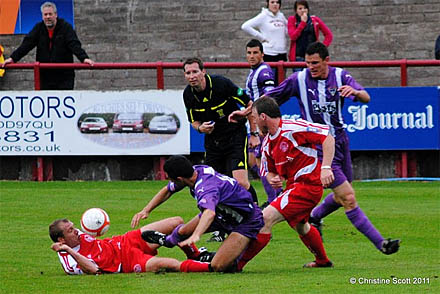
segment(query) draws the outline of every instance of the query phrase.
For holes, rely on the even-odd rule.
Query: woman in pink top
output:
[[[305,61],[305,52],[308,45],[316,41],[319,41],[319,30],[323,33],[325,39],[321,42],[328,47],[332,43],[333,36],[331,31],[319,17],[309,15],[309,7],[308,2],[304,0],[305,1],[295,1],[294,8],[296,14],[288,18],[288,32],[291,42],[289,56],[290,61]],[[302,70],[302,68],[298,68],[298,70]]]

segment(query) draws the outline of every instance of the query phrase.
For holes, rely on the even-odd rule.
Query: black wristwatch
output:
[[[250,132],[251,135],[254,136],[258,137],[259,136],[259,132],[255,131],[256,132]]]

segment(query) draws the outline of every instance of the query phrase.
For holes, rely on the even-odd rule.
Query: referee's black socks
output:
[[[257,194],[255,190],[251,184],[250,185],[248,189],[248,192],[250,192],[252,196],[254,202],[258,205],[258,199]]]

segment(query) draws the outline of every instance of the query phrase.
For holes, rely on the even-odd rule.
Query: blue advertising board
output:
[[[21,0],[20,3],[18,14],[16,22],[14,34],[25,34],[29,33],[36,23],[42,21],[42,17],[40,7],[46,0],[41,1],[31,0]],[[59,18],[62,18],[74,26],[74,15],[73,0],[51,0],[57,7],[57,13]]]
[[[440,87],[398,87],[396,88],[366,88],[371,97],[370,103],[366,104],[356,102],[346,99],[343,111],[346,127],[346,131],[350,139],[351,150],[426,150],[440,150],[440,131],[439,127],[440,115],[439,105],[440,101]],[[281,107],[283,118],[299,118],[299,109],[296,97],[293,97]],[[203,136],[191,128],[191,152],[204,152],[203,143]]]

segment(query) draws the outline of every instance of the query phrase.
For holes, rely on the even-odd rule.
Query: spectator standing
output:
[[[288,34],[291,40],[290,44],[289,59],[291,61],[305,61],[305,53],[309,44],[319,40],[320,30],[324,36],[323,44],[328,47],[332,43],[333,36],[331,31],[319,17],[309,14],[309,7],[308,2],[304,0],[296,1],[294,5],[295,15],[288,17]],[[295,68],[294,71],[301,71],[303,68]]]
[[[82,62],[93,65],[93,62],[82,48],[76,33],[70,24],[63,19],[58,18],[56,5],[51,2],[46,2],[41,5],[42,21],[36,24],[31,31],[25,37],[21,45],[12,53],[10,58],[6,59],[2,66],[11,63],[17,62],[27,54],[34,48],[37,47],[36,56],[36,61],[47,63],[73,63],[73,54]],[[41,90],[72,90],[74,87],[74,78],[75,74],[73,69],[41,69]]]
[[[4,58],[3,51],[4,53],[4,48],[0,45],[0,63],[4,63]],[[0,69],[0,77],[4,77],[3,76],[5,72],[5,70],[4,69]]]
[[[264,59],[265,62],[287,61],[287,47],[288,43],[287,32],[287,20],[284,15],[280,10],[281,6],[281,0],[267,0],[267,8],[263,8],[260,14],[253,18],[248,20],[242,24],[241,29],[259,40],[263,43]],[[276,72],[275,80],[278,81]]]
[[[435,59],[440,60],[440,34],[437,38],[435,45]]]

